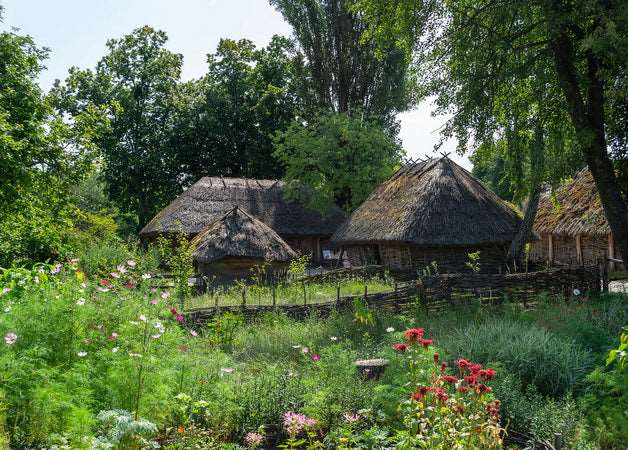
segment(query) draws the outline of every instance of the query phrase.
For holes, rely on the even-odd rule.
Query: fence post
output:
[[[561,450],[563,447],[563,438],[561,433],[556,433],[554,434],[553,447],[557,450]]]
[[[276,308],[276,287],[274,283],[272,285],[272,304],[273,308]]]
[[[245,309],[246,307],[246,287],[243,287],[242,292],[242,308]]]
[[[307,295],[305,283],[302,283],[303,288],[304,304],[305,305],[307,305]]]
[[[216,291],[212,291],[212,295],[214,298],[215,307],[217,310],[218,306],[218,297],[215,292]]]
[[[368,287],[365,283],[364,290],[364,298],[365,302],[366,302],[368,294]]]
[[[396,281],[394,284],[394,292],[397,293],[398,287],[398,285]]]
[[[340,303],[340,284],[338,284],[336,288],[336,306],[338,307]]]

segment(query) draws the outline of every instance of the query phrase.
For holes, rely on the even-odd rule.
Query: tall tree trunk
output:
[[[531,234],[536,216],[542,187],[542,183],[545,158],[545,153],[543,134],[543,129],[538,118],[535,128],[535,141],[530,151],[531,166],[530,181],[531,185],[523,220],[508,250],[507,261],[508,265],[512,263],[514,267],[521,266],[520,259],[527,240]]]
[[[575,64],[575,49],[564,20],[563,6],[556,0],[547,0],[546,5],[546,13],[552,51],[560,84],[568,106],[568,110],[586,161],[595,181],[602,205],[618,249],[624,262],[628,262],[628,212],[612,162],[609,157],[605,137],[604,100],[604,90],[603,83],[599,76],[599,63],[592,51],[588,50],[586,55],[587,71],[587,81],[586,102],[578,84],[578,76]]]

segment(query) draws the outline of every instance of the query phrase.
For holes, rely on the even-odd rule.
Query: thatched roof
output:
[[[337,244],[376,242],[402,242],[425,246],[448,246],[477,245],[496,243],[506,243],[512,240],[520,223],[520,218],[508,205],[467,171],[446,157],[407,165],[378,187],[338,230],[331,239]]]
[[[549,234],[575,236],[579,234],[605,236],[611,233],[592,174],[586,167],[578,173],[570,183],[563,186],[556,190],[553,195],[549,192],[544,193],[541,197],[533,229],[540,234]]]
[[[280,238],[278,234],[262,222],[248,214],[236,206],[226,214],[203,229],[191,242],[195,249],[193,256],[194,260],[204,263],[210,263],[228,256],[255,258],[260,258],[270,261],[280,261],[285,262],[297,255],[284,240]]]
[[[192,236],[236,205],[261,221],[281,235],[329,237],[345,219],[344,213],[334,206],[324,218],[319,212],[307,208],[301,204],[287,201],[284,197],[284,182],[276,180],[261,180],[237,178],[204,177],[184,192],[153,218],[140,232],[141,238],[151,238],[162,233],[172,233],[181,231]]]

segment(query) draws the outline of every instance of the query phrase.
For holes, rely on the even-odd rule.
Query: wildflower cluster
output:
[[[394,343],[393,348],[406,357],[412,382],[414,386],[408,400],[402,403],[405,429],[399,436],[399,442],[403,448],[498,448],[501,442],[500,413],[500,402],[491,397],[491,388],[483,383],[495,377],[496,371],[465,359],[459,359],[455,363],[459,375],[449,374],[447,362],[441,361],[439,353],[431,351],[433,341],[425,338],[425,331],[421,328],[412,328],[403,333],[407,343]]]

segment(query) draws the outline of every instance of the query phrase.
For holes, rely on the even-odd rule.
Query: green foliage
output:
[[[193,256],[195,249],[190,240],[183,232],[179,232],[172,238],[167,238],[161,234],[157,239],[155,246],[159,254],[161,265],[174,276],[176,296],[180,303],[183,304],[185,298],[189,296],[191,292],[189,280],[194,273]]]
[[[466,266],[473,271],[471,272],[477,273],[479,272],[481,267],[480,264],[480,251],[475,251],[477,252],[468,253],[467,256],[467,261],[465,262],[465,266]]]
[[[452,332],[441,340],[441,344],[451,357],[467,357],[482,363],[499,362],[509,371],[519,376],[525,385],[534,384],[542,394],[559,395],[566,393],[582,382],[592,364],[592,359],[589,353],[577,345],[558,337],[544,329],[532,324],[527,324],[517,321],[494,317]]]
[[[391,175],[399,163],[403,153],[401,147],[387,132],[374,122],[342,113],[328,113],[320,115],[308,122],[294,121],[285,132],[280,132],[276,135],[274,155],[285,168],[285,179],[288,184],[287,196],[292,199],[301,201],[310,206],[325,212],[334,202],[348,211],[358,207],[376,186]]]
[[[94,444],[94,448],[99,449],[127,449],[131,450],[138,449],[155,449],[159,448],[159,444],[151,439],[156,436],[158,429],[153,423],[144,419],[133,419],[132,415],[127,411],[121,410],[111,410],[109,411],[101,411],[98,415],[98,419],[101,423],[102,434],[95,438]]]

